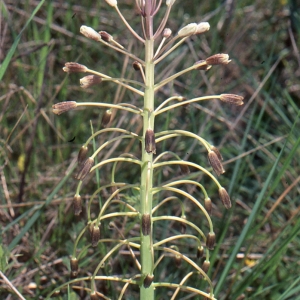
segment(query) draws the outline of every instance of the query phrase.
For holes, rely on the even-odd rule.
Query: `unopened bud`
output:
[[[188,165],[182,164],[180,164],[180,170],[182,175],[186,175],[190,174],[190,170]]]
[[[206,246],[209,250],[213,250],[214,249],[215,241],[216,237],[214,232],[209,232],[207,236],[206,237]]]
[[[74,257],[73,256],[70,260],[71,274],[71,278],[76,278],[78,274],[78,259]]]
[[[206,260],[205,260],[202,265],[202,267],[201,267],[204,272],[207,273],[210,266],[210,262]]]
[[[106,110],[102,117],[101,124],[102,127],[106,127],[109,123],[111,120],[112,113],[111,109],[107,109],[109,110]]]
[[[244,103],[243,101],[244,97],[238,95],[232,94],[221,94],[220,96],[220,100],[224,102],[225,102],[235,105],[240,106],[238,105],[243,105]]]
[[[149,288],[152,283],[154,279],[154,275],[152,275],[148,274],[145,278],[143,283],[144,287],[145,288]]]
[[[87,176],[91,169],[94,164],[94,159],[90,157],[84,162],[84,163],[80,171],[79,172],[76,177],[78,180],[82,180]]]
[[[100,299],[95,291],[93,292],[91,292],[90,295],[90,299],[93,300],[99,300]]]
[[[83,88],[88,88],[92,86],[96,85],[102,82],[102,78],[100,76],[94,75],[90,75],[86,76],[80,79],[80,86]]]
[[[218,176],[224,173],[225,171],[220,160],[219,159],[217,154],[213,151],[209,151],[208,156],[209,161],[213,169],[216,173]]]
[[[110,34],[105,31],[100,31],[99,33],[102,39],[107,42],[111,42],[113,39],[113,38]]]
[[[96,247],[98,244],[100,237],[100,230],[99,226],[95,225],[93,225],[91,229],[91,241],[92,247]]]
[[[52,105],[53,113],[59,115],[63,113],[71,110],[77,107],[77,105],[76,101],[66,101],[62,102]]]
[[[213,147],[212,145],[211,150],[215,152],[221,162],[223,159],[223,158],[219,150],[217,150],[219,149],[214,146]]]
[[[141,221],[142,231],[143,235],[146,236],[150,234],[151,232],[151,219],[150,214],[147,213],[142,215],[142,223]]]
[[[202,258],[204,255],[204,247],[203,246],[199,246],[197,249],[197,255],[196,253],[197,259],[198,259]]]
[[[64,72],[70,73],[87,72],[88,68],[85,66],[75,62],[67,62],[66,64],[65,62],[65,67],[63,69]]]
[[[162,34],[164,38],[169,38],[171,36],[172,32],[173,31],[169,28],[165,28]]]
[[[137,62],[139,61],[134,61],[133,63],[133,67],[135,71],[140,71],[142,66],[141,63]]]
[[[74,213],[76,216],[80,215],[80,214],[82,211],[82,201],[81,196],[76,194],[73,199],[73,203]]]
[[[197,24],[195,23],[191,23],[185,26],[181,29],[178,31],[178,35],[179,37],[183,37],[190,36],[196,33],[197,29]]]
[[[214,65],[227,64],[232,60],[229,60],[229,55],[227,54],[216,54],[212,56],[211,56],[206,59],[206,63],[209,65]]]
[[[155,137],[154,133],[152,129],[147,129],[145,135],[145,149],[147,153],[151,153],[156,154],[156,150]]]
[[[92,28],[84,25],[80,27],[80,32],[86,37],[92,39],[96,41],[100,41],[101,39],[101,38],[100,34],[96,32],[93,28]]]
[[[181,234],[185,234],[186,233],[186,229],[187,227],[186,223],[182,222],[180,222],[180,230]],[[186,216],[184,215],[180,217],[182,218],[180,219],[186,220]]]
[[[87,146],[83,145],[80,149],[79,153],[78,154],[77,161],[79,165],[80,163],[80,165],[85,161],[87,156],[88,148]]]
[[[210,28],[210,26],[208,22],[201,22],[198,24],[197,25],[196,33],[194,34],[200,34],[205,32],[209,30]]]
[[[219,190],[219,195],[223,204],[227,210],[228,209],[231,207],[231,201],[229,195],[225,189],[226,188],[221,187]]]
[[[205,208],[208,214],[211,215],[212,213],[212,202],[210,198],[205,198],[204,203]]]
[[[205,70],[205,71],[211,68],[211,66],[207,64],[205,60],[199,60],[201,61],[197,61],[194,65],[196,70]]]
[[[116,7],[117,5],[117,0],[105,0],[107,3],[108,4],[113,7]]]

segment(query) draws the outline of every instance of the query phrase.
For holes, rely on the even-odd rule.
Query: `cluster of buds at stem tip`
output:
[[[53,113],[59,115],[63,113],[71,110],[76,108],[77,106],[77,105],[76,101],[66,101],[62,102],[52,105],[52,109]]]
[[[208,159],[213,169],[216,173],[218,176],[224,173],[225,171],[220,160],[218,155],[214,151],[210,150],[208,154]]]
[[[151,153],[156,154],[156,148],[155,137],[154,133],[152,129],[147,129],[145,135],[145,149],[147,153]]]

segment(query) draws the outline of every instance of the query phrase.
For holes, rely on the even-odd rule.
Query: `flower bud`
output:
[[[197,61],[194,65],[196,70],[205,70],[205,71],[211,68],[211,67],[209,64],[208,66],[205,60],[201,60]]]
[[[215,241],[215,233],[213,232],[209,232],[207,236],[206,237],[206,246],[209,250],[213,250],[214,249]]]
[[[185,234],[186,232],[187,224],[183,222],[180,222],[180,230],[181,234]],[[186,216],[184,215],[180,217],[182,218],[180,219],[186,220]]]
[[[166,5],[168,6],[173,5],[176,0],[166,0]]]
[[[210,266],[210,262],[206,260],[205,260],[202,265],[202,267],[201,267],[204,272],[207,273]]]
[[[59,115],[63,113],[73,109],[77,107],[77,105],[76,101],[66,101],[62,102],[52,105],[53,113]]]
[[[216,54],[212,56],[211,56],[206,59],[206,63],[209,65],[214,65],[227,64],[232,60],[229,60],[229,55],[227,54]]]
[[[117,5],[117,0],[104,0],[108,3],[107,4],[113,7],[116,7]]]
[[[95,225],[93,225],[91,229],[91,241],[92,247],[96,247],[98,244],[100,237],[100,230],[99,226]]]
[[[111,42],[113,39],[113,38],[110,34],[105,31],[100,31],[99,33],[102,39],[107,42]]]
[[[90,75],[86,76],[80,79],[80,86],[83,88],[88,88],[92,86],[96,85],[102,82],[102,78],[100,76],[94,75]]]
[[[71,273],[71,278],[76,278],[78,274],[78,259],[74,257],[71,257],[70,261]]]
[[[140,71],[142,66],[141,63],[137,62],[139,61],[134,61],[133,63],[133,67],[135,71]]]
[[[212,202],[210,198],[205,198],[204,203],[205,208],[208,214],[211,215],[212,213]]]
[[[231,207],[231,201],[229,196],[226,190],[224,189],[226,188],[221,187],[219,190],[219,195],[223,204],[227,210],[228,209]]]
[[[145,278],[143,283],[144,287],[145,288],[149,288],[152,283],[154,279],[154,275],[152,275],[148,274]]]
[[[208,22],[201,22],[198,24],[197,25],[196,33],[194,34],[200,34],[205,32],[209,30],[210,28],[210,26]]]
[[[218,176],[224,173],[225,171],[220,160],[219,159],[217,154],[213,151],[209,151],[208,156],[209,161],[213,169],[216,173]]]
[[[80,215],[80,214],[82,211],[82,201],[81,196],[76,194],[73,199],[73,203],[74,213],[76,216]]]
[[[190,170],[188,165],[182,164],[178,165],[180,166],[180,170],[182,175],[186,175],[190,174]]]
[[[111,120],[112,113],[111,109],[107,109],[109,110],[106,110],[102,117],[101,124],[102,127],[106,127],[109,123]]]
[[[142,215],[142,223],[141,221],[142,227],[142,232],[144,236],[146,236],[150,234],[151,232],[151,219],[150,214],[147,213]]]
[[[220,100],[224,102],[225,102],[235,105],[240,106],[238,105],[243,105],[244,103],[243,101],[244,97],[238,95],[232,94],[221,94],[220,96]]]
[[[84,163],[81,169],[77,175],[76,178],[79,180],[83,180],[87,175],[90,171],[92,167],[94,164],[94,159],[90,157],[84,162]]]
[[[164,38],[169,38],[171,36],[172,32],[173,31],[169,28],[166,28],[164,29],[162,34]]]
[[[179,37],[183,37],[190,36],[196,33],[197,29],[197,24],[195,23],[191,23],[185,26],[181,29],[178,31],[178,35]]]
[[[88,68],[85,66],[75,62],[67,62],[66,64],[65,62],[65,67],[63,69],[64,72],[70,73],[87,72]]]
[[[203,246],[199,246],[197,249],[197,255],[196,253],[197,259],[198,259],[202,258],[204,255],[204,247]]]
[[[217,150],[219,149],[214,146],[213,147],[212,145],[211,150],[215,152],[218,157],[218,158],[221,162],[223,159],[223,158],[219,150]]]
[[[96,41],[100,41],[101,39],[101,38],[100,34],[95,31],[95,30],[90,27],[84,25],[80,27],[80,32],[86,37],[92,39]]]
[[[77,161],[79,165],[80,163],[80,165],[85,161],[87,156],[88,148],[87,146],[83,145],[80,149],[79,153],[78,154]]]
[[[147,129],[145,135],[145,149],[147,153],[151,153],[156,154],[156,150],[155,137],[154,133],[152,129]]]

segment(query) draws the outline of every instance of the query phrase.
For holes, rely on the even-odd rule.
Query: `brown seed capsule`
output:
[[[73,199],[73,203],[74,213],[76,216],[80,215],[80,214],[82,211],[82,201],[81,196],[76,194]]]
[[[151,219],[150,214],[147,213],[142,215],[142,219],[141,223],[142,231],[143,235],[146,236],[150,234],[151,232]]]
[[[145,288],[149,288],[152,283],[154,279],[154,275],[152,275],[148,274],[145,278],[143,283],[144,287]]]
[[[226,190],[224,189],[226,188],[221,187],[219,190],[219,195],[223,204],[227,210],[228,209],[231,207],[231,201],[229,196]]]
[[[135,71],[140,71],[142,66],[141,63],[137,62],[139,61],[134,61],[133,63],[133,67]]]
[[[76,177],[78,180],[82,180],[87,176],[91,169],[94,164],[94,159],[90,157],[84,162],[84,163],[80,171],[79,172]]]
[[[88,75],[80,79],[80,84],[81,88],[88,88],[92,86],[96,85],[102,82],[102,78],[100,76],[94,75]]]
[[[208,156],[209,161],[213,169],[216,173],[218,176],[224,173],[225,171],[220,160],[219,159],[217,154],[213,151],[209,151]]]
[[[188,165],[182,164],[178,165],[180,166],[180,170],[182,175],[186,175],[190,174],[190,170]]]
[[[66,64],[65,62],[65,67],[63,69],[64,72],[70,73],[87,72],[88,68],[85,66],[75,62],[67,62]]]
[[[232,60],[229,60],[229,56],[228,54],[224,54],[220,53],[222,54],[216,54],[211,56],[206,59],[206,63],[209,65],[214,65],[227,64]]]
[[[95,291],[91,293],[90,294],[90,299],[93,300],[99,300],[100,299]]]
[[[181,234],[185,234],[186,233],[186,229],[187,227],[186,223],[182,222],[180,222],[180,230]],[[180,219],[186,220],[186,216],[184,215],[180,217],[182,218]]]
[[[204,247],[203,246],[199,246],[197,249],[197,255],[196,253],[197,259],[198,259],[202,258],[204,255]]]
[[[111,119],[112,113],[111,109],[107,109],[109,110],[106,110],[102,117],[101,124],[102,127],[105,127],[110,123]]]
[[[244,97],[234,94],[221,94],[220,96],[220,100],[224,102],[239,106],[244,104],[243,100],[244,98]]]
[[[223,158],[219,150],[217,150],[219,149],[214,146],[213,147],[212,145],[211,150],[215,152],[221,162],[223,159]]]
[[[147,153],[151,153],[156,154],[156,150],[155,137],[154,133],[152,129],[148,129],[146,130],[145,139],[145,149]]]
[[[204,272],[207,273],[208,270],[210,266],[210,262],[206,260],[205,260],[202,265],[202,267],[201,267]]]
[[[87,156],[88,148],[87,146],[83,145],[80,149],[80,150],[77,157],[77,161],[80,166],[84,161],[85,161]]]
[[[98,244],[100,237],[100,230],[99,226],[95,225],[93,225],[91,229],[91,241],[92,247],[96,247]]]
[[[78,274],[78,259],[74,257],[71,257],[70,261],[71,273],[71,278],[76,278]]]
[[[212,212],[212,202],[210,198],[205,198],[204,203],[205,208],[208,214],[211,216]]]
[[[214,249],[215,241],[216,237],[214,232],[209,232],[206,238],[206,246],[209,250],[213,250]]]
[[[95,31],[95,30],[90,27],[84,25],[80,27],[80,30],[81,34],[82,34],[86,37],[92,39],[96,41],[100,41],[101,39],[101,38],[100,34]]]
[[[66,101],[62,102],[52,105],[53,113],[59,115],[63,113],[73,109],[77,107],[77,105],[76,101]]]
[[[113,38],[110,34],[105,31],[100,31],[99,33],[101,37],[104,41],[109,42],[113,40]]]

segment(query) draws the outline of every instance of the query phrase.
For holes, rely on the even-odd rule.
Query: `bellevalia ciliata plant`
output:
[[[87,38],[100,43],[130,58],[136,71],[140,72],[141,82],[122,78],[114,78],[72,61],[65,64],[64,71],[70,73],[80,72],[90,74],[80,79],[80,85],[84,88],[110,81],[127,89],[143,98],[143,104],[139,107],[126,103],[113,104],[107,103],[66,101],[53,105],[53,113],[60,114],[79,107],[92,107],[106,109],[101,122],[103,129],[93,133],[80,150],[78,156],[79,171],[76,176],[79,182],[74,198],[74,207],[75,215],[81,214],[82,210],[81,186],[87,175],[107,164],[112,164],[111,176],[106,175],[107,184],[101,186],[92,194],[87,204],[87,222],[85,227],[77,237],[70,261],[71,275],[72,280],[61,287],[84,281],[89,287],[84,289],[89,292],[91,299],[125,299],[126,292],[133,286],[139,287],[140,299],[151,300],[155,298],[155,290],[165,288],[172,291],[171,299],[175,299],[179,292],[190,293],[197,298],[201,296],[208,299],[214,299],[213,286],[207,272],[210,264],[209,255],[215,244],[215,234],[210,216],[212,204],[204,186],[194,180],[190,169],[203,172],[217,187],[221,201],[228,210],[232,206],[229,195],[209,169],[192,162],[182,160],[177,154],[170,151],[156,154],[156,145],[173,137],[187,136],[198,141],[208,151],[208,159],[213,170],[218,176],[225,172],[221,163],[222,157],[218,149],[203,138],[191,132],[177,129],[159,132],[155,131],[155,118],[177,107],[206,100],[217,99],[235,105],[243,105],[243,97],[232,94],[213,95],[187,99],[183,96],[173,95],[155,105],[159,100],[155,98],[158,91],[176,78],[194,70],[209,70],[212,66],[228,64],[230,60],[228,54],[216,54],[197,62],[193,65],[160,81],[156,81],[155,66],[164,62],[164,59],[191,36],[205,33],[210,27],[207,22],[187,24],[173,36],[171,30],[165,26],[175,0],[158,1],[154,0],[135,0],[141,19],[142,36],[132,28],[119,10],[117,0],[105,0],[118,14],[131,33],[144,47],[144,58],[138,57],[116,41],[110,34],[104,31],[97,32],[90,27],[82,26],[79,31]],[[183,263],[191,266],[193,270],[178,282],[170,282],[156,281],[156,269],[163,259],[172,256],[177,264]],[[103,266],[124,247],[128,250],[135,264],[136,272],[129,278],[123,274],[109,275],[103,274]],[[103,257],[93,257],[100,260],[98,265],[91,276],[78,278],[78,262],[82,254],[89,247],[99,247],[100,243],[107,245],[107,254]],[[141,117],[143,126],[142,136],[121,128],[106,128],[111,120],[112,110],[123,110]],[[115,143],[124,139],[133,139],[141,143],[140,158],[128,153],[97,162],[97,155]],[[179,222],[182,233],[157,241],[152,223],[163,221]],[[136,182],[115,182],[117,163],[137,165],[140,169],[140,178],[136,178]],[[181,179],[157,186],[154,174],[158,174],[164,167],[178,165],[183,175]],[[209,229],[206,233],[194,223],[190,222],[181,198],[187,199],[206,219]],[[130,231],[120,231],[113,220],[124,217],[139,220],[140,232],[138,236],[128,236]],[[96,137],[107,132],[116,132],[121,134],[99,146],[94,153],[88,155],[89,151],[88,146]],[[96,289],[99,281],[118,282],[121,286],[118,295],[105,295]],[[166,204],[171,205],[175,202],[180,203],[182,210],[181,217],[169,215],[156,215],[160,208]],[[99,193],[106,189],[111,189],[111,194],[96,214],[91,212],[91,205]],[[197,260],[193,260],[181,252],[177,242],[184,238],[194,247]],[[111,220],[110,227],[118,231],[119,239],[102,236],[100,229],[105,218]],[[203,291],[188,285],[188,280],[192,275],[207,282],[207,290]],[[132,189],[139,195],[140,203],[132,206],[122,195]],[[204,200],[198,199],[181,188],[185,185],[193,185],[201,190]],[[87,230],[90,234],[92,243],[83,249],[78,248],[79,241]],[[154,28],[154,18],[159,10],[165,10],[158,27]],[[108,213],[108,208],[114,205],[121,210]],[[185,233],[187,226],[193,231],[194,235]],[[169,192],[167,198],[161,198],[165,191]],[[204,262],[199,266],[200,257],[205,257]]]

